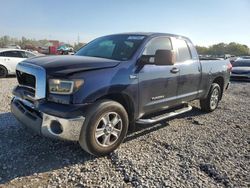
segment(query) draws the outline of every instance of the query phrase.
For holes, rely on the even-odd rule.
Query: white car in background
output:
[[[16,71],[16,67],[18,63],[28,58],[40,55],[40,54],[33,53],[29,51],[18,49],[0,49],[0,78],[3,78],[7,76],[8,75],[15,75]]]

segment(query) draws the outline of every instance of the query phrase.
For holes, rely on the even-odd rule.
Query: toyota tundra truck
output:
[[[165,119],[191,110],[190,101],[199,100],[202,111],[211,112],[215,110],[229,84],[230,74],[232,67],[229,61],[223,60],[200,61],[196,49],[190,40],[186,37],[172,34],[156,33],[124,33],[99,37],[81,48],[75,55],[63,56],[47,56],[30,58],[18,64],[16,71],[18,84],[13,91],[14,96],[11,103],[11,110],[15,117],[26,127],[43,136],[72,141],[77,141],[84,150],[93,155],[99,156],[108,154],[117,148],[123,141],[129,129],[139,124],[152,125]]]

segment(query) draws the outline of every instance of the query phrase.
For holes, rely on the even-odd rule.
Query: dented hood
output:
[[[105,58],[89,57],[85,56],[67,55],[63,55],[59,56],[45,56],[30,58],[24,61],[27,63],[29,63],[37,65],[43,67],[49,75],[62,75],[73,74],[73,73],[85,71],[97,69],[110,68],[117,66],[120,62],[121,61],[107,59]]]

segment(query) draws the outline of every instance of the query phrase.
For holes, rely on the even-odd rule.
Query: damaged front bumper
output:
[[[23,100],[17,97],[14,97],[11,103],[11,110],[14,115],[21,123],[21,124],[30,129],[31,129],[38,134],[53,138],[72,141],[78,141],[80,136],[81,129],[84,123],[85,119],[85,117],[79,116],[80,117],[68,118],[57,117],[53,115],[52,115],[39,111],[32,107],[32,104],[29,104],[29,102],[25,100]]]

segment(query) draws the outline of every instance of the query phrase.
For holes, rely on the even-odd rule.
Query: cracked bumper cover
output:
[[[26,105],[20,100],[14,97],[11,103],[11,110],[17,120],[18,120],[22,123],[21,124],[30,129],[31,129],[38,134],[53,138],[58,139],[73,141],[78,141],[83,123],[84,123],[85,119],[84,117],[64,118],[54,116],[46,113],[40,112]],[[52,122],[56,122],[58,123],[56,124],[60,126],[60,133],[53,131],[52,127]]]

